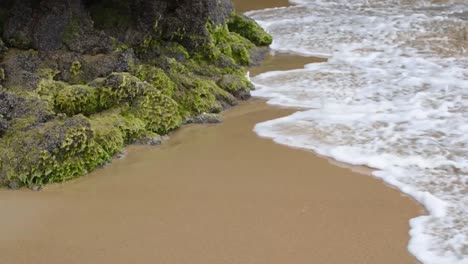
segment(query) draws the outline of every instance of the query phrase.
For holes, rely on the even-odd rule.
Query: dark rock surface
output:
[[[97,1],[89,0],[13,0],[0,4],[0,8],[7,9],[11,12],[3,27],[3,37],[10,47],[25,49],[32,48],[36,50],[47,51],[59,50],[65,46],[71,51],[90,54],[109,52],[113,37],[125,43],[135,44],[141,42],[147,33],[157,34],[165,40],[174,40],[181,43],[184,47],[191,49],[207,40],[209,35],[205,25],[209,21],[218,24],[224,23],[231,13],[233,6],[229,0],[104,0]],[[192,38],[195,34],[199,38]]]
[[[223,122],[223,118],[222,115],[213,113],[203,113],[195,117],[188,118],[186,121],[187,124],[193,123],[198,124],[212,124],[219,123]]]
[[[272,39],[255,22],[234,11],[230,0],[0,0],[0,185],[13,187],[26,186],[39,190],[43,184],[68,180],[83,175],[108,162],[128,144],[134,143],[156,145],[161,144],[164,135],[186,122],[199,123],[217,123],[222,121],[219,112],[249,97],[253,86],[246,77],[246,67],[259,61]]]

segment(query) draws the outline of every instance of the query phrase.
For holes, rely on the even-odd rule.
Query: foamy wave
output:
[[[259,135],[272,138],[282,144],[309,149],[347,163],[365,165],[378,169],[374,175],[399,188],[426,206],[429,214],[411,220],[411,239],[408,248],[422,263],[445,263],[468,264],[468,52],[467,1],[407,1],[361,0],[357,1],[297,0],[298,6],[250,12],[249,14],[275,36],[272,49],[311,55],[329,56],[329,62],[308,65],[303,69],[265,73],[252,78],[258,89],[254,92],[255,96],[270,98],[270,103],[310,109],[286,117],[258,124],[255,129]]]

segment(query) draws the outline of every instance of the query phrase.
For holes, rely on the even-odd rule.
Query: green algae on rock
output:
[[[137,143],[160,144],[162,136],[198,116],[209,116],[248,98],[253,87],[246,77],[246,67],[256,62],[259,56],[252,56],[271,43],[271,37],[252,20],[234,11],[230,0],[200,0],[175,2],[167,0],[119,0],[116,6],[109,0],[92,0],[39,1],[35,4],[29,1],[12,0],[0,3],[1,17],[0,27],[5,41],[0,41],[0,186],[36,186],[48,183],[65,181],[83,175],[108,162],[128,144]],[[24,12],[36,18],[35,26]],[[115,20],[115,14],[122,14],[125,20]]]
[[[266,33],[254,20],[247,17],[241,14],[233,13],[227,23],[227,25],[230,31],[237,33],[245,38],[250,40],[254,44],[258,46],[270,45],[272,42],[272,36]]]

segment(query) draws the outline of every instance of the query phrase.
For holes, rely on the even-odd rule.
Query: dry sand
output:
[[[68,183],[49,186],[42,192],[0,190],[0,263],[29,264],[110,264],[147,263],[170,264],[203,264],[228,263],[237,264],[384,263],[394,264],[417,263],[405,250],[408,239],[408,220],[422,211],[413,201],[374,178],[332,165],[326,160],[307,152],[275,144],[270,140],[257,137],[251,130],[256,123],[289,114],[292,110],[269,107],[260,100],[252,100],[225,113],[226,120],[223,124],[206,126],[193,125],[177,130],[162,147],[129,147],[127,156],[87,176]],[[267,70],[279,63],[295,69],[304,63],[293,57],[280,57],[277,62],[273,57],[264,66]]]

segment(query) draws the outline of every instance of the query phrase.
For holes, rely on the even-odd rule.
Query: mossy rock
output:
[[[88,115],[95,113],[98,109],[97,90],[96,88],[83,85],[69,85],[60,90],[57,95],[55,101],[55,106],[58,111],[66,114],[70,116],[81,113],[81,114]]]
[[[176,85],[166,74],[162,69],[153,66],[147,65],[140,65],[136,71],[135,77],[136,75],[139,79],[148,83],[158,90],[162,93],[169,96],[173,96],[176,89]]]
[[[184,110],[188,111],[191,115],[197,115],[203,113],[216,113],[221,112],[223,108],[220,102],[217,100],[216,95],[219,87],[211,80],[207,80],[199,78],[194,80],[190,87],[182,95],[180,99],[181,103],[184,108]]]
[[[8,51],[8,49],[1,38],[0,39],[0,57],[4,52]],[[0,33],[1,31],[2,23],[0,20]]]
[[[4,181],[18,181],[25,185],[40,184],[65,181],[85,174],[108,160],[108,156],[102,148],[94,142],[89,120],[83,116],[79,115],[72,118],[61,120],[54,120],[34,129],[25,131],[19,131],[13,135],[2,138],[0,142],[0,176]]]
[[[85,76],[85,72],[82,69],[82,65],[80,61],[74,61],[70,64],[69,71],[69,78],[68,82],[75,84],[82,84],[86,83],[85,79],[86,81],[87,76]]]
[[[199,122],[214,122],[219,116],[205,113],[217,113],[226,108],[237,103],[237,98],[246,99],[252,86],[245,76],[245,68],[255,60],[255,45],[265,46],[271,44],[271,38],[254,21],[234,12],[227,22],[231,9],[227,8],[220,15],[204,11],[228,4],[213,0],[206,3],[189,1],[179,3],[140,1],[135,5],[119,0],[84,1],[80,7],[66,8],[59,30],[40,31],[52,34],[34,34],[41,29],[46,29],[47,12],[33,12],[45,17],[37,17],[40,25],[31,24],[31,29],[15,30],[5,35],[9,49],[0,41],[0,57],[3,61],[0,71],[0,80],[6,91],[0,91],[0,185],[23,186],[39,186],[46,183],[65,181],[85,174],[109,161],[127,144],[143,142],[157,144],[162,141],[159,136],[179,127],[189,117],[198,117]],[[0,26],[5,20],[5,10],[0,9]],[[24,4],[34,9],[40,7],[27,0]],[[144,12],[135,13],[134,7]],[[179,10],[178,6],[189,6]],[[40,5],[47,9],[49,4]]]
[[[30,128],[28,127],[33,127],[39,123],[48,121],[55,115],[51,107],[42,101],[36,94],[32,93],[5,91],[0,85],[0,115],[8,124],[8,130],[3,133],[15,133],[16,130],[22,130]]]
[[[249,18],[244,15],[236,13],[233,13],[230,19],[227,23],[229,30],[236,33],[249,40],[258,46],[269,46],[272,42],[272,36],[265,32],[263,28],[258,25],[254,20]]]
[[[254,87],[250,81],[249,81],[245,75],[235,75],[230,74],[222,76],[220,79],[217,83],[221,88],[227,91],[232,94],[237,98],[245,100],[246,99],[250,98],[250,92]]]
[[[39,82],[35,91],[38,95],[40,99],[46,103],[52,110],[55,106],[55,101],[57,96],[60,91],[68,86],[68,84],[64,82],[53,80],[54,76],[59,72],[51,69],[41,69],[39,73],[41,79]]]
[[[89,86],[97,88],[97,93],[99,106],[103,109],[108,109],[112,107],[117,106],[123,103],[130,103],[135,99],[140,96],[145,96],[146,91],[154,89],[151,85],[147,83],[142,81],[129,73],[121,72],[123,73],[113,73],[106,77],[97,79],[90,83]]]
[[[171,130],[176,128],[183,122],[179,112],[179,106],[171,97],[175,90],[175,85],[162,70],[147,66],[142,66],[137,70],[137,74],[141,79],[134,76],[129,73],[114,73],[105,78],[98,79],[89,84],[97,90],[98,105],[103,109],[107,109],[118,106],[128,108],[130,113],[138,117],[145,123],[148,130],[158,133],[166,133]],[[145,78],[147,81],[140,80]]]
[[[9,128],[10,126],[8,122],[3,116],[3,115],[0,114],[0,137],[2,137],[6,132]]]
[[[170,97],[161,93],[161,92],[157,90],[148,91],[147,95],[137,98],[131,105],[130,109],[131,113],[145,121],[148,130],[161,134],[165,134],[174,129],[180,126],[182,122],[182,118],[180,113],[178,104]]]
[[[117,109],[108,111],[95,115],[90,118],[91,127],[94,134],[95,140],[106,152],[111,157],[117,153],[127,144],[132,143],[147,134],[146,125],[142,120],[130,114],[122,114],[120,110]]]
[[[209,26],[209,30],[211,39],[214,46],[212,49],[213,57],[216,59],[220,56],[216,54],[223,54],[228,56],[232,58],[238,64],[247,66],[251,64],[250,50],[254,48],[254,44],[244,37],[237,33],[230,31],[226,25],[219,25],[217,26]]]

